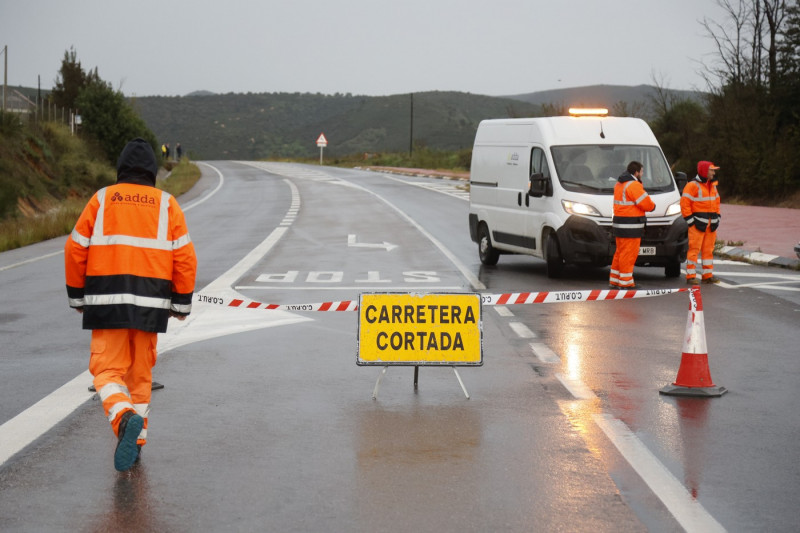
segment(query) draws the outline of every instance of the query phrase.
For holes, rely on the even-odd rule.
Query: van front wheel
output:
[[[560,253],[557,237],[553,233],[549,233],[546,238],[545,256],[547,276],[550,278],[557,278],[561,277],[563,271],[564,265],[563,259]]]
[[[488,229],[485,223],[484,223],[479,226],[478,235],[479,257],[482,264],[490,266],[496,265],[499,259],[499,253],[492,245]]]
[[[670,278],[676,278],[680,276],[681,272],[681,262],[676,259],[667,263],[665,267],[665,277]]]

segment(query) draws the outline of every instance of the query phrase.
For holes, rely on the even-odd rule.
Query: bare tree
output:
[[[778,69],[781,74],[791,79],[795,86],[800,79],[800,2],[796,1],[792,4],[787,6],[781,32],[781,38],[778,50]]]
[[[651,73],[651,78],[655,92],[651,99],[655,114],[658,116],[662,116],[668,112],[674,103],[675,96],[668,87],[668,82],[663,74],[664,73],[657,73],[653,70]]]
[[[704,18],[701,23],[716,46],[718,64],[706,70],[724,86],[731,85],[746,85],[774,87],[779,75],[778,60],[779,40],[787,9],[785,0],[717,0],[717,4],[725,11],[727,17],[721,22]]]
[[[766,30],[768,38],[766,50],[768,62],[769,82],[770,89],[774,90],[778,81],[779,72],[778,71],[778,37],[787,16],[787,9],[785,0],[764,0],[764,14],[767,24]]]

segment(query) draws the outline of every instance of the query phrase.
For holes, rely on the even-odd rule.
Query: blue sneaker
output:
[[[118,442],[114,456],[114,463],[115,469],[121,472],[129,470],[135,463],[139,455],[139,447],[137,443],[138,436],[143,428],[144,421],[142,417],[133,411],[128,411],[123,414],[119,425],[118,438]]]

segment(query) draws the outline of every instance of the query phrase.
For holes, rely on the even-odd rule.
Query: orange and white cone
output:
[[[689,290],[690,300],[690,307],[687,320],[686,333],[684,340],[680,367],[675,382],[660,389],[660,394],[673,395],[711,397],[720,396],[728,391],[725,387],[717,386],[712,381],[708,364],[708,359],[701,293],[699,287],[694,286]]]

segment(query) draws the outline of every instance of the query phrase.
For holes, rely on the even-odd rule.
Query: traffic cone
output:
[[[660,394],[686,396],[717,397],[727,392],[727,388],[714,385],[709,370],[703,314],[702,300],[699,287],[693,286],[690,290],[690,307],[687,320],[686,332],[683,345],[681,362],[677,377],[673,384],[665,386],[660,390]]]

